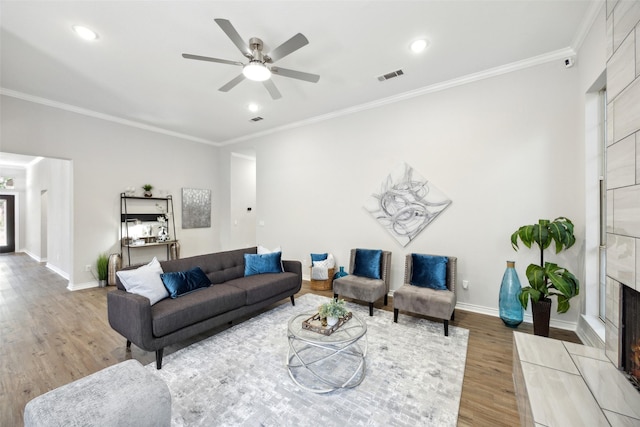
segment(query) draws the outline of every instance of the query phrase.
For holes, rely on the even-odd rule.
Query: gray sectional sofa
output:
[[[165,273],[185,271],[199,266],[209,279],[212,285],[175,298],[165,298],[152,305],[147,297],[127,292],[119,278],[116,283],[117,288],[107,294],[108,310],[108,319],[111,327],[127,339],[127,348],[133,343],[144,350],[156,352],[156,367],[161,370],[163,351],[165,347],[255,312],[287,297],[295,306],[294,295],[301,289],[302,279],[302,267],[300,261],[282,260],[283,273],[256,274],[245,277],[245,254],[257,254],[257,247],[241,249],[160,262],[162,269]]]

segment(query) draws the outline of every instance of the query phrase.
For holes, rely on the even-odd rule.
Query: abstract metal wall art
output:
[[[182,229],[199,228],[206,228],[211,227],[211,190],[201,189],[182,188]]]
[[[397,165],[365,201],[364,208],[404,247],[417,237],[419,233],[445,209],[453,202],[449,198],[431,183],[424,178],[407,163],[403,162]]]

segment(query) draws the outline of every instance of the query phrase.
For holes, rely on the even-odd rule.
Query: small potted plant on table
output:
[[[330,302],[323,304],[319,307],[319,314],[320,318],[326,318],[327,324],[328,326],[332,326],[336,324],[339,320],[341,318],[347,315],[348,311],[345,305],[345,301],[342,299],[333,298]]]

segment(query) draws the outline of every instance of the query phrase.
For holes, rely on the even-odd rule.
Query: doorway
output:
[[[11,195],[0,195],[0,253],[10,253],[15,252],[15,196]]]

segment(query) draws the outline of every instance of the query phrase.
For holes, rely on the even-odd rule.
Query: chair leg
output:
[[[129,352],[131,348],[131,344],[132,344],[130,340],[127,340],[126,345],[127,352],[128,350]]]
[[[294,295],[291,295],[290,298],[292,305],[295,306],[295,302]]]
[[[374,306],[373,302],[370,302],[369,305],[369,315],[372,316],[373,316],[373,310]]]
[[[449,336],[448,331],[448,320],[444,320],[444,332],[445,336]]]
[[[388,296],[386,293],[384,296],[384,306],[387,306],[388,302]]]
[[[332,294],[334,295],[333,298],[336,299],[338,298],[338,294],[336,293]]]
[[[399,311],[399,309],[395,308],[394,309],[394,323],[397,323]]]
[[[163,350],[163,348],[156,350],[156,366],[157,370],[160,370],[162,366]]]
[[[454,321],[455,313],[455,309],[452,313],[451,318],[450,320]]]

